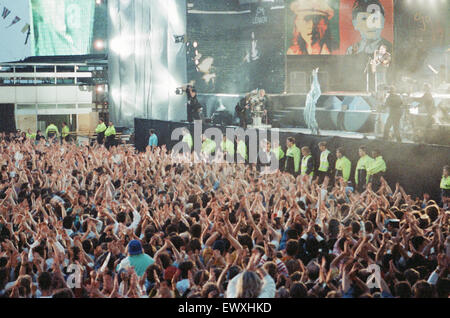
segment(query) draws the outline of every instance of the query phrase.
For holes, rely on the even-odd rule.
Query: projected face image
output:
[[[331,40],[329,23],[334,14],[334,10],[329,6],[326,0],[302,1],[298,0],[293,2],[292,1],[290,8],[296,15],[294,23],[294,29],[293,33],[292,44],[287,53],[289,55],[308,55],[331,54]]]
[[[362,38],[366,39],[371,40],[379,39],[384,28],[384,15],[378,15],[380,16],[375,15],[371,16],[371,14],[367,12],[359,12],[354,23],[355,29],[360,32]]]
[[[347,50],[347,54],[358,54],[362,53],[369,54],[373,54],[381,45],[385,45],[388,52],[392,52],[392,43],[382,37],[382,32],[384,31],[386,23],[385,13],[385,9],[380,1],[381,0],[355,0],[353,4],[352,13],[352,23],[355,30],[359,32],[360,36],[360,40],[352,44]]]
[[[48,0],[32,0],[33,26],[35,45],[35,55],[61,55],[86,54],[90,52],[93,28],[92,30],[95,7],[95,0],[64,0],[60,1]]]

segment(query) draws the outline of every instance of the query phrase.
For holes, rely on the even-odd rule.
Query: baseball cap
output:
[[[139,240],[133,240],[129,242],[128,247],[128,253],[131,255],[137,255],[142,254],[142,246]]]

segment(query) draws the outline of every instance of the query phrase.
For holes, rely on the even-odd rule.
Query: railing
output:
[[[0,65],[0,86],[34,86],[39,85],[43,86],[56,85],[86,85],[107,84],[107,65],[65,64],[45,64],[5,63]]]

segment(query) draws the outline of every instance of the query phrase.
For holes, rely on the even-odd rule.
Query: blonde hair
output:
[[[254,272],[250,271],[244,271],[242,275],[238,279],[236,289],[237,287],[237,298],[257,298],[260,293],[262,288],[262,284],[261,280],[258,275]]]

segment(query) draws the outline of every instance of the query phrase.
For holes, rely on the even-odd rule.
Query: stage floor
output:
[[[363,133],[347,131],[325,130],[320,130],[320,136],[329,137],[338,137],[352,139],[358,139],[363,140],[361,139],[374,140],[383,140],[381,135],[378,136],[373,133]],[[303,134],[308,135],[312,135],[310,129],[304,128],[271,128],[270,130],[278,131],[282,133]],[[408,144],[412,144],[417,143],[403,136],[401,143]],[[225,126],[231,128],[239,128],[239,126]],[[393,138],[392,142],[396,142]]]

